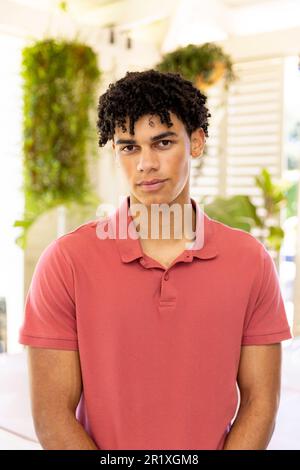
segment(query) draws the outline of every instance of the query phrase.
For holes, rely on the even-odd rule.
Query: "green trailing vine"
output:
[[[66,206],[75,202],[79,204],[97,204],[98,197],[91,188],[88,172],[88,156],[95,154],[90,143],[95,140],[95,132],[91,112],[95,105],[95,93],[101,74],[97,64],[97,55],[90,47],[75,40],[71,41],[52,39],[45,39],[24,48],[22,52],[23,108],[23,187],[25,203],[23,220],[17,220],[14,226],[24,229],[15,242],[25,248],[28,230],[42,213],[61,204]]]
[[[233,71],[233,65],[230,56],[223,52],[222,48],[213,43],[206,43],[200,46],[191,44],[184,47],[180,47],[169,53],[164,54],[161,61],[156,65],[157,71],[179,73],[185,78],[191,81],[197,86],[212,85],[222,77],[224,78],[224,85],[226,89],[228,86],[236,77]]]

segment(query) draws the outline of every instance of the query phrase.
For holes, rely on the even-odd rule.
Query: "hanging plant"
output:
[[[94,152],[89,148],[89,144],[94,137],[94,131],[90,113],[95,104],[95,96],[96,86],[101,75],[97,65],[97,55],[90,47],[75,40],[71,41],[52,39],[45,39],[24,48],[22,52],[23,104],[23,188],[25,199],[24,218],[15,222],[14,226],[22,227],[23,231],[16,241],[21,247],[25,247],[27,231],[36,219],[46,211],[57,206],[76,202],[80,204],[95,203],[99,199],[90,186],[88,174],[88,155]]]
[[[229,55],[223,52],[222,48],[212,43],[206,43],[200,46],[192,44],[177,49],[162,56],[162,60],[156,67],[158,71],[167,72],[179,73],[185,78],[193,82],[195,86],[204,91],[224,77],[224,85],[226,90],[229,85],[236,77],[233,71],[232,62]]]

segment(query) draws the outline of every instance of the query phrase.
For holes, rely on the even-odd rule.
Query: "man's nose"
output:
[[[137,169],[139,171],[146,171],[152,168],[158,169],[159,167],[159,160],[157,156],[153,150],[151,149],[143,149],[140,153]]]

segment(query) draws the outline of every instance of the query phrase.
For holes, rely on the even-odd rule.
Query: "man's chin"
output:
[[[141,196],[140,195],[137,202],[139,202],[147,206],[151,206],[153,204],[171,204],[169,203],[173,200],[171,198],[165,195],[157,195],[149,193],[146,194]]]

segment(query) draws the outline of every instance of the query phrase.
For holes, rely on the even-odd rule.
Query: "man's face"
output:
[[[134,127],[135,135],[129,134],[129,117],[126,121],[126,132],[124,133],[120,127],[116,127],[112,145],[116,153],[117,160],[128,182],[133,199],[147,205],[153,204],[170,203],[179,197],[188,188],[191,157],[199,157],[202,153],[205,141],[205,135],[203,129],[199,128],[189,137],[183,123],[174,113],[170,112],[170,117],[173,124],[172,127],[162,124],[158,115],[147,114],[137,120]],[[150,186],[140,183],[144,181],[148,182],[157,179],[166,181]]]

